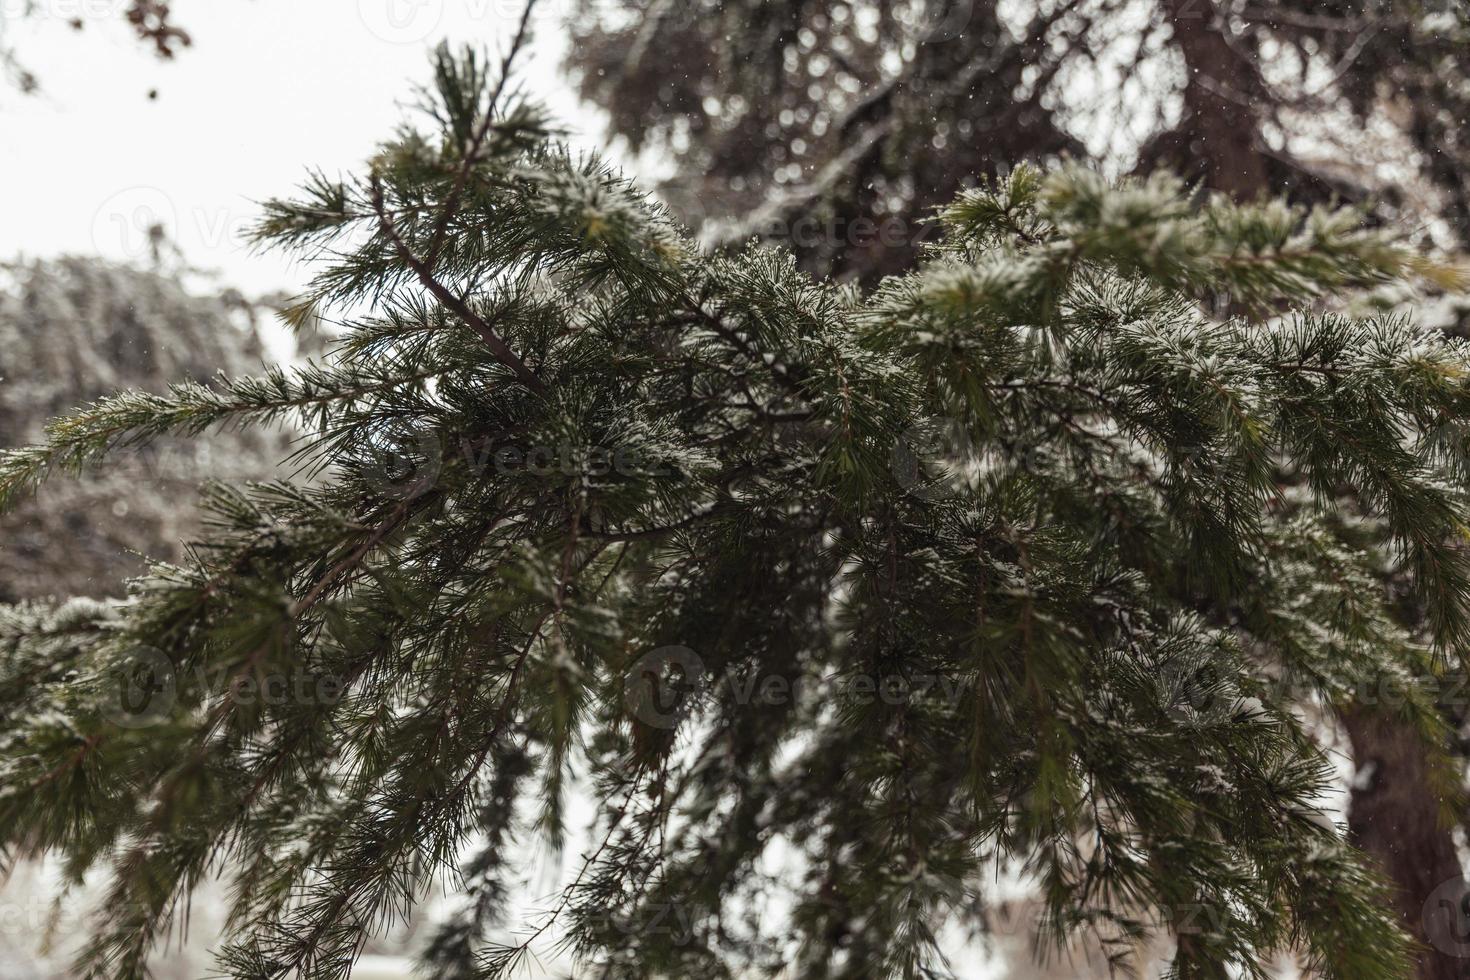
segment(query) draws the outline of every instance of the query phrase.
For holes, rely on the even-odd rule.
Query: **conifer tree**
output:
[[[1046,0],[1016,5],[987,0],[724,0],[581,0],[567,19],[567,59],[583,95],[606,112],[611,131],[635,148],[656,147],[677,165],[663,193],[689,220],[711,219],[710,236],[756,233],[794,245],[808,270],[864,278],[911,271],[931,213],[976,179],[1025,161],[1044,162],[1063,156],[1150,171],[1162,168],[1234,196],[1254,198],[1264,187],[1309,203],[1374,196],[1385,213],[1402,216],[1405,179],[1433,188],[1437,213],[1415,217],[1446,222],[1463,240],[1470,232],[1470,157],[1463,134],[1470,67],[1470,14],[1459,0]],[[1406,150],[1386,182],[1352,154],[1352,138],[1368,131],[1371,150],[1396,141]],[[805,234],[812,225],[835,234]]]
[[[41,81],[27,66],[5,36],[12,20],[38,15],[67,17],[70,28],[80,31],[87,26],[87,16],[99,14],[122,15],[139,41],[151,46],[159,59],[173,59],[180,49],[192,45],[192,37],[172,19],[170,3],[163,0],[128,0],[125,6],[120,3],[87,4],[83,3],[54,3],[44,6],[34,0],[15,0],[0,10],[0,77],[26,94],[40,91]]]
[[[257,370],[265,353],[255,326],[268,310],[228,288],[206,296],[190,292],[175,275],[75,257],[0,267],[0,439],[0,448],[19,447],[43,437],[45,424],[56,415],[124,387],[162,389],[175,380],[206,381],[217,372],[240,374]],[[57,596],[118,594],[125,579],[145,569],[137,554],[176,559],[181,539],[198,534],[197,516],[189,505],[201,478],[269,478],[288,443],[256,431],[219,433],[208,439],[162,440],[112,466],[96,468],[84,479],[59,482],[0,517],[0,601]]]
[[[1444,735],[1431,696],[1411,683],[1391,705],[1362,693],[1374,677],[1435,678],[1470,640],[1466,523],[1466,346],[1350,296],[1412,280],[1460,281],[1346,212],[1194,200],[1168,176],[1113,185],[1086,171],[1019,169],[944,209],[946,236],[917,271],[867,290],[813,280],[777,249],[704,255],[648,197],[600,163],[554,144],[544,115],[507,95],[508,63],[439,51],[420,127],[404,127],[355,178],[312,177],[299,200],[269,203],[258,237],[315,257],[319,274],[291,318],[304,329],[325,313],[345,326],[322,364],[105,398],[51,424],[44,443],[0,455],[0,503],[14,503],[45,478],[172,435],[295,419],[300,480],[205,488],[213,522],[183,563],[156,565],[119,604],[22,605],[0,621],[0,833],[9,854],[56,853],[72,877],[105,870],[110,890],[78,968],[87,976],[137,976],[201,879],[222,872],[231,879],[233,937],[219,956],[229,976],[346,977],[363,942],[447,874],[465,900],[423,953],[434,976],[503,977],[558,935],[595,976],[736,976],[788,967],[799,977],[946,976],[944,927],[984,925],[984,878],[1017,865],[1040,881],[1048,909],[1042,944],[1091,931],[1125,964],[1135,943],[1171,935],[1178,978],[1263,977],[1272,952],[1296,950],[1324,977],[1407,977],[1411,954],[1381,885],[1321,809],[1333,773],[1309,721],[1314,709],[1348,702],[1415,722],[1431,746]],[[573,842],[563,805],[574,781],[593,787],[598,823],[559,899],[528,917],[508,906],[506,881],[523,841]],[[1407,629],[1383,585],[1402,579],[1423,629]]]

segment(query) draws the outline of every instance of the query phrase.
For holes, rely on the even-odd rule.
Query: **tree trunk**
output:
[[[1267,190],[1269,160],[1261,153],[1259,123],[1253,103],[1263,95],[1263,84],[1255,64],[1232,48],[1223,32],[1223,22],[1212,0],[1161,0],[1186,64],[1183,119],[1178,127],[1160,136],[1142,155],[1154,165],[1166,163],[1187,175],[1203,179],[1205,185],[1241,200],[1252,199]]]
[[[1371,714],[1357,710],[1342,715],[1361,777],[1352,790],[1349,824],[1350,837],[1357,846],[1372,855],[1397,887],[1396,905],[1406,931],[1427,948],[1418,959],[1419,980],[1462,980],[1470,975],[1470,919],[1465,908],[1467,897],[1463,872],[1449,829],[1440,821],[1441,808],[1430,779],[1421,738],[1406,725],[1382,713]]]

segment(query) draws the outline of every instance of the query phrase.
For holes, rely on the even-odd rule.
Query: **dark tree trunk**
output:
[[[1352,792],[1348,832],[1356,845],[1372,855],[1397,887],[1396,904],[1405,929],[1427,949],[1419,958],[1418,977],[1422,980],[1462,980],[1470,975],[1470,921],[1465,912],[1466,893],[1463,873],[1449,829],[1442,823],[1440,803],[1433,788],[1421,738],[1414,731],[1384,713],[1345,712],[1342,716],[1361,777]]]
[[[1255,106],[1265,93],[1256,65],[1232,48],[1223,32],[1223,24],[1212,0],[1160,0],[1186,62],[1183,118],[1177,127],[1156,137],[1140,154],[1148,170],[1164,165],[1240,200],[1255,198],[1267,189],[1270,161],[1263,153]]]

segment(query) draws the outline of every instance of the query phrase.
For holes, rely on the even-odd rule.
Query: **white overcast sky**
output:
[[[190,264],[219,271],[222,282],[255,294],[302,284],[304,275],[278,255],[251,253],[239,234],[259,214],[255,202],[292,192],[309,166],[332,172],[354,168],[391,134],[414,84],[428,79],[427,51],[442,38],[493,45],[508,38],[520,13],[520,0],[175,0],[173,13],[195,42],[172,61],[162,61],[134,37],[120,15],[128,0],[38,0],[31,18],[14,17],[26,0],[0,0],[4,36],[42,83],[42,94],[27,97],[0,85],[0,260],[77,253],[140,261],[148,256],[145,229],[162,218]],[[581,145],[599,145],[602,133],[596,117],[579,108],[558,71],[563,0],[540,0],[535,45],[518,67],[528,89],[544,97]],[[79,33],[67,24],[79,15],[86,25]]]

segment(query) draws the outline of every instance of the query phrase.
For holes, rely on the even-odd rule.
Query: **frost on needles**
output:
[[[0,456],[0,499],[12,503],[56,470],[78,470],[164,435],[261,424],[296,426],[295,482],[205,487],[212,523],[184,564],[156,566],[117,604],[23,605],[0,614],[0,829],[8,856],[57,854],[72,881],[98,871],[110,882],[78,967],[85,976],[139,977],[202,879],[229,880],[232,929],[218,963],[232,977],[346,977],[366,938],[405,914],[436,878],[450,880],[458,907],[422,951],[433,976],[498,977],[560,942],[598,977],[748,976],[786,964],[800,977],[947,976],[939,931],[985,920],[985,883],[999,867],[1024,867],[1045,897],[1043,946],[1093,932],[1123,964],[1149,936],[1172,935],[1178,977],[1262,976],[1273,952],[1293,949],[1328,977],[1404,977],[1409,955],[1378,880],[1318,809],[1333,776],[1312,721],[1351,704],[1366,678],[1433,675],[1470,642],[1466,555],[1467,347],[1396,315],[1349,316],[1389,285],[1457,280],[1348,213],[1198,201],[1169,177],[1114,185],[1084,171],[1017,169],[1005,183],[968,192],[939,216],[947,232],[920,270],[869,292],[808,278],[778,249],[706,255],[644,194],[597,161],[550,143],[548,122],[479,57],[439,52],[422,128],[405,128],[354,178],[312,177],[299,199],[268,204],[258,238],[314,259],[317,277],[291,318],[301,330],[330,315],[343,325],[323,363],[156,392],[122,392],[51,423],[45,443]],[[538,839],[569,852],[570,885],[548,905],[524,910],[509,900],[519,858]],[[119,707],[141,664],[167,703],[139,719]],[[564,816],[574,775],[600,811],[590,842]],[[1417,720],[1431,752],[1442,732],[1432,702],[1411,692],[1394,710]],[[257,696],[286,677],[290,697]]]

